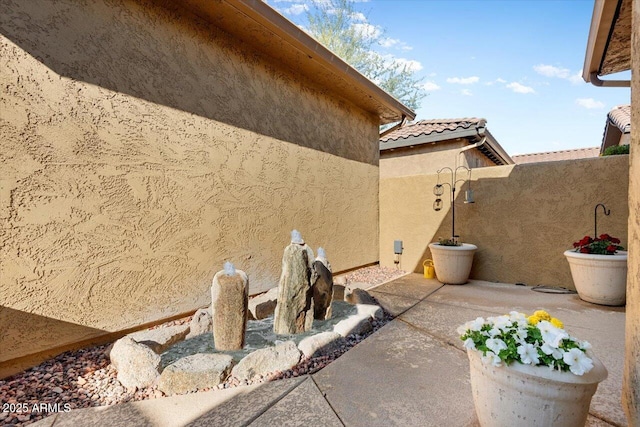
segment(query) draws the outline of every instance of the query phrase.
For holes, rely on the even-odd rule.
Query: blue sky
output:
[[[600,146],[607,113],[613,106],[630,103],[630,88],[604,88],[585,83],[580,76],[583,65],[594,0],[502,0],[359,0],[355,4],[360,24],[374,31],[383,31],[383,44],[375,48],[382,54],[409,61],[423,81],[428,94],[417,111],[417,119],[480,117],[487,119],[488,128],[510,155],[518,154]],[[295,23],[301,25],[305,22],[304,12],[313,2],[297,0],[268,0],[269,4]],[[629,78],[628,73],[607,78]]]

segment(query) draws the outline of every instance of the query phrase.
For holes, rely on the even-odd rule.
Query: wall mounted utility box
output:
[[[403,250],[403,241],[401,240],[395,240],[394,243],[394,254],[402,254]]]

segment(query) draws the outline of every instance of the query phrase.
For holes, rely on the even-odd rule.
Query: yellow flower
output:
[[[564,327],[563,322],[556,318],[551,318],[550,323],[554,326],[561,329]]]
[[[535,325],[542,320],[540,317],[534,314],[527,318],[528,322],[532,325]]]
[[[536,316],[540,318],[540,320],[550,321],[551,320],[551,316],[546,311],[542,310],[539,310],[534,312],[534,316]]]

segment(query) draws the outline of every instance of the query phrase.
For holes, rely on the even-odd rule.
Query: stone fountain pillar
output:
[[[248,310],[248,277],[243,271],[235,269],[232,263],[226,262],[223,270],[215,274],[211,290],[212,294],[213,328],[214,343],[216,350],[239,350],[244,347]]]
[[[328,320],[331,316],[331,303],[333,299],[333,279],[331,266],[327,259],[324,249],[320,247],[318,250],[318,255],[313,263],[313,268],[317,275],[317,279],[313,287],[314,318],[318,320]]]
[[[285,249],[282,261],[282,271],[278,288],[278,296],[274,316],[274,333],[279,334],[295,334],[304,332],[311,329],[314,317],[313,296],[313,291],[312,287],[317,277],[312,267],[313,253],[312,249],[306,244],[297,230],[293,230],[291,242]]]

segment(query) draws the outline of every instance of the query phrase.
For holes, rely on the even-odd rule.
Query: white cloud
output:
[[[540,64],[533,67],[535,71],[539,74],[549,77],[554,77],[561,78],[565,79],[570,77],[570,70],[565,68],[557,67],[550,65]]]
[[[471,77],[463,78],[456,77],[450,78],[445,79],[448,83],[457,84],[473,84],[478,82],[480,77],[474,76]]]
[[[372,39],[378,38],[382,34],[382,30],[378,27],[374,25],[367,23],[357,23],[353,24],[353,28],[363,36]]]
[[[407,67],[408,70],[413,71],[419,71],[423,69],[422,65],[419,61],[406,59],[407,58],[395,58],[395,62]]]
[[[580,106],[589,109],[601,109],[605,107],[604,103],[603,103],[592,98],[580,98],[576,99],[575,103]]]
[[[363,13],[359,12],[353,12],[351,15],[352,19],[357,20],[355,21],[367,22],[367,18],[366,17]]]
[[[304,4],[293,4],[293,5],[287,8],[282,9],[283,12],[290,15],[299,15],[307,11],[308,9],[308,5]]]
[[[506,83],[506,80],[505,80],[501,78],[497,78],[495,81],[499,83]]]
[[[507,83],[506,87],[517,93],[527,94],[528,93],[535,93],[535,90],[531,87],[523,85],[517,82],[513,82],[508,84]]]
[[[432,71],[429,75],[429,77],[433,77],[437,76],[437,73],[433,72]]]
[[[423,84],[423,89],[427,90],[428,91],[433,91],[441,89],[441,87],[434,82],[429,81]]]
[[[465,96],[473,96],[472,92],[471,91],[467,89],[463,89],[460,93]]]
[[[404,45],[401,48],[401,50],[405,51],[409,51],[413,50],[413,47],[412,46]]]
[[[380,45],[383,47],[387,48],[392,47],[400,43],[400,40],[391,38],[385,38],[381,40],[380,41]]]
[[[571,83],[576,85],[579,84],[583,84],[587,83],[585,82],[582,77],[583,71],[582,68],[580,71],[575,74],[570,76],[568,79]]]

